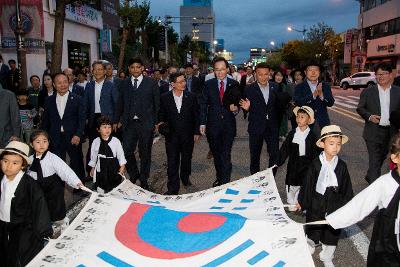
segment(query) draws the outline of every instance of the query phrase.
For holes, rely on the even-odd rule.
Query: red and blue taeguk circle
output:
[[[162,207],[152,206],[134,203],[128,209],[120,218],[116,224],[115,233],[116,238],[124,245],[141,255],[152,258],[165,259],[185,258],[203,253],[222,243],[239,231],[243,226],[247,219],[237,214],[225,213],[194,213],[169,210]]]

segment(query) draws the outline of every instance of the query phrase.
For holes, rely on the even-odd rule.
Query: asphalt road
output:
[[[336,124],[340,126],[345,134],[349,136],[350,141],[343,146],[340,156],[347,164],[353,184],[353,189],[356,194],[367,186],[364,176],[368,165],[368,156],[365,144],[362,138],[363,121],[356,112],[356,108],[361,90],[355,90],[349,89],[345,91],[338,88],[333,88],[333,93],[336,100],[334,107],[330,108],[329,112],[332,124]],[[368,244],[371,235],[374,217],[372,215],[367,218],[356,226],[344,231],[343,236],[338,245],[334,260],[335,266],[341,266],[345,267],[354,266],[365,266]],[[212,159],[207,159],[208,145],[203,137],[195,146],[193,156],[191,181],[194,185],[186,188],[181,185],[181,194],[199,191],[210,188],[215,180],[215,172]],[[238,134],[235,140],[232,152],[232,162],[233,164],[232,181],[250,175],[249,168],[249,150],[247,128],[247,121],[243,119],[243,115],[239,114],[237,117]],[[153,145],[151,175],[149,182],[151,190],[157,193],[161,194],[167,191],[166,184],[167,180],[166,167],[166,159],[165,148],[163,138]],[[277,186],[283,200],[286,199],[284,182],[286,173],[286,164],[278,170],[276,177]],[[267,168],[268,159],[266,148],[264,145],[261,160],[261,168]],[[299,215],[288,214],[292,219],[298,222],[304,222],[305,218]],[[317,266],[323,266],[318,257],[319,248],[314,255],[314,261]],[[382,172],[388,171],[388,164],[384,164]],[[71,195],[67,192],[69,201],[72,201]]]

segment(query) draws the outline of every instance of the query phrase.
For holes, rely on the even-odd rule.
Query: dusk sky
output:
[[[278,45],[291,39],[302,39],[302,34],[298,32],[287,32],[287,28],[290,24],[297,29],[301,30],[304,24],[307,28],[319,22],[324,22],[328,25],[333,27],[338,33],[357,26],[357,18],[359,11],[359,2],[355,0],[301,0],[297,1],[291,0],[249,0],[245,1],[235,0],[214,0],[213,6],[216,19],[216,39],[225,39],[225,49],[234,53],[235,56],[234,63],[241,63],[249,57],[249,49],[252,47],[262,47],[270,48],[270,42],[273,41]],[[153,17],[169,15],[174,16],[179,16],[179,7],[183,4],[183,0],[151,0],[151,14]],[[179,24],[173,24],[175,29],[179,34]]]

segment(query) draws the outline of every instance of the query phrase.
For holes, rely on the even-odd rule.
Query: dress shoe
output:
[[[207,159],[212,159],[213,158],[213,154],[212,153],[210,149],[207,155]]]
[[[212,186],[214,187],[218,187],[218,186],[222,185],[220,181],[218,180],[216,180],[213,184]]]

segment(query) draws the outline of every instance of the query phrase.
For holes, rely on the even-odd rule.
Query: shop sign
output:
[[[378,45],[377,48],[377,52],[387,51],[389,53],[394,53],[396,45],[395,47],[395,44],[389,44],[387,45]]]
[[[84,5],[76,5],[68,4],[65,9],[66,15],[66,19],[95,28],[99,29],[103,29],[103,23],[102,12],[95,9],[91,7]]]

